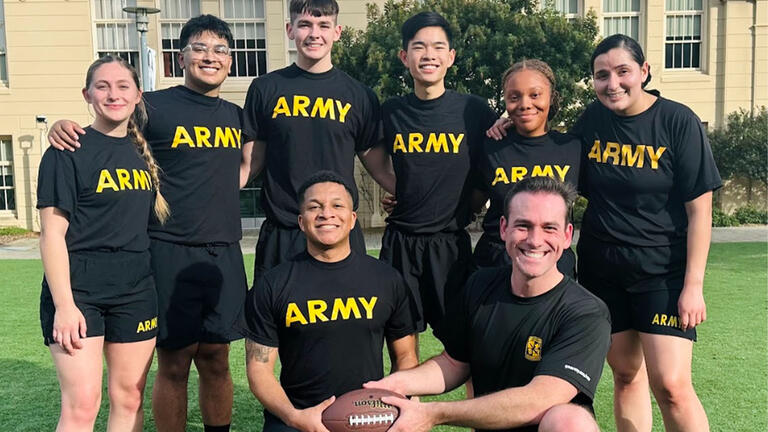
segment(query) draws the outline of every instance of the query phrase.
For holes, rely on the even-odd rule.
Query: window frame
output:
[[[285,66],[289,66],[296,61],[298,56],[297,49],[293,41],[288,37],[286,29],[288,24],[290,23],[290,0],[284,0],[283,2],[285,22],[284,23],[283,33],[285,42]]]
[[[16,188],[16,177],[14,171],[14,165],[13,142],[12,136],[4,135],[0,135],[0,192],[3,196],[3,200],[4,206],[0,206],[0,214],[13,214],[18,210]],[[1,172],[3,167],[7,167],[10,172],[13,184],[12,186],[6,186],[4,177]],[[11,190],[13,194],[13,208],[7,208],[7,198],[6,191]],[[5,141],[9,143],[8,147],[10,150],[9,161],[3,158],[3,150]]]
[[[125,59],[133,66],[137,69],[140,69],[140,44],[135,21],[133,17],[122,11],[122,7],[129,6],[136,6],[137,1],[135,0],[130,4],[127,3],[131,0],[121,0],[121,12],[122,18],[102,18],[97,16],[96,1],[92,2],[92,23],[93,27],[94,51],[97,58],[107,55],[116,55]],[[104,48],[99,46],[99,26],[110,26],[108,25],[121,26],[126,26],[126,34],[128,39],[124,41],[128,47],[127,49],[120,49]],[[135,49],[131,49],[130,45],[133,41],[136,44]],[[122,54],[127,54],[127,59]]]
[[[237,40],[235,28],[236,24],[255,24],[257,28],[261,24],[264,34],[264,48],[258,48],[258,38],[255,38],[254,48],[243,48],[231,47],[232,64],[228,79],[242,79],[249,80],[268,73],[269,69],[268,43],[266,11],[267,5],[267,0],[249,0],[255,2],[261,1],[264,16],[260,18],[256,17],[240,18],[230,17],[226,16],[224,4],[227,0],[218,0],[219,8],[220,18],[229,24],[232,31],[233,37]],[[256,52],[256,75],[233,75],[232,71],[238,71],[237,56],[238,52]],[[264,69],[263,73],[259,73],[259,60],[258,62],[259,52],[263,52],[264,60]]]
[[[611,36],[605,33],[606,23],[606,19],[613,18],[630,18],[637,17],[638,24],[637,29],[637,37],[634,39],[645,49],[645,44],[643,43],[645,35],[645,20],[643,18],[645,10],[645,0],[639,0],[638,10],[634,11],[606,12],[605,3],[606,0],[601,0],[601,14],[602,12],[601,30],[602,36],[605,37]],[[626,36],[633,37],[632,35],[628,35]]]
[[[666,72],[700,72],[704,73],[706,71],[705,64],[706,55],[707,13],[706,13],[708,5],[707,0],[701,0],[701,9],[677,10],[667,11],[667,1],[664,2],[664,25],[662,55],[662,69]],[[667,40],[668,30],[669,30],[667,17],[673,17],[682,16],[700,16],[700,34],[698,40],[670,41]],[[677,45],[694,44],[699,43],[699,67],[667,67],[666,60],[666,51],[668,45]],[[673,55],[673,65],[674,63],[674,53]]]
[[[4,70],[6,74],[0,74],[0,88],[7,88],[9,85],[9,77],[7,55],[7,40],[5,20],[4,1],[0,0],[0,37],[4,44],[0,46],[0,70]]]
[[[177,17],[167,18],[163,16],[164,14],[162,0],[158,0],[158,6],[161,10],[157,21],[158,45],[160,58],[158,67],[162,67],[161,79],[166,80],[178,80],[183,81],[184,77],[183,70],[178,62],[178,54],[183,47],[173,47],[174,41],[178,41],[181,28],[190,19],[202,13],[203,13],[203,4],[202,0],[181,0],[189,2],[190,6],[190,14],[186,17]],[[163,47],[164,26],[169,26],[173,30],[171,41],[171,48],[167,49]],[[166,54],[170,54],[171,70],[171,75],[166,75]],[[193,3],[197,3],[197,9],[193,8]]]
[[[554,10],[562,14],[569,21],[583,16],[583,12],[584,6],[583,4],[584,0],[576,0],[576,12],[569,12],[567,13],[559,10],[555,7],[558,0],[540,0],[539,4],[541,9],[544,9],[547,5],[547,3],[551,3]],[[569,0],[563,0],[567,2]]]

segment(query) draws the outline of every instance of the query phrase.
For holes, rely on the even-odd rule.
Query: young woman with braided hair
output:
[[[139,129],[145,117],[138,78],[134,69],[121,58],[107,56],[97,60],[88,69],[83,97],[93,107],[94,120],[83,139],[90,142],[78,152],[63,152],[50,148],[42,157],[38,183],[38,206],[41,216],[41,252],[45,274],[42,285],[40,314],[43,336],[53,358],[61,388],[61,411],[57,430],[92,430],[100,406],[102,382],[102,351],[106,357],[110,406],[107,430],[140,431],[143,426],[142,396],[155,345],[157,329],[157,296],[150,263],[148,228],[150,213],[162,222],[170,216],[169,208],[158,188],[158,167]]]
[[[582,149],[580,138],[548,129],[548,122],[558,113],[560,97],[555,88],[556,80],[553,71],[546,62],[536,59],[526,59],[513,64],[502,76],[505,103],[508,119],[500,122],[512,126],[505,137],[486,138],[473,163],[473,185],[477,191],[473,200],[476,204],[485,203],[490,197],[490,205],[483,222],[483,233],[474,251],[475,263],[481,267],[507,266],[512,264],[500,234],[500,219],[504,212],[504,198],[517,182],[527,177],[538,176],[549,176],[577,187]],[[571,248],[566,248],[558,262],[559,272],[574,278],[575,256]]]

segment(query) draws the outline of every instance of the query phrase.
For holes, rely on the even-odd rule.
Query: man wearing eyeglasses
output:
[[[188,21],[181,30],[178,62],[184,70],[184,85],[144,94],[148,120],[143,132],[161,169],[161,189],[170,206],[171,216],[163,226],[155,220],[150,221],[151,257],[158,294],[158,369],[152,395],[153,413],[158,431],[184,431],[186,427],[188,377],[192,361],[198,370],[200,383],[199,400],[205,431],[228,431],[232,413],[233,385],[229,370],[229,342],[242,337],[232,328],[242,312],[247,286],[240,246],[239,189],[249,179],[252,145],[243,133],[241,108],[219,97],[221,86],[229,73],[232,62],[230,51],[234,40],[226,22],[210,15],[202,15]],[[56,148],[74,150],[78,133],[85,133],[75,123],[60,120],[52,128],[48,139]]]

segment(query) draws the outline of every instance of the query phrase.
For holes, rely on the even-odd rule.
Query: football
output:
[[[399,408],[382,402],[380,398],[386,396],[405,397],[397,393],[381,389],[359,389],[340,395],[322,414],[322,421],[325,427],[331,432],[383,432],[388,430],[399,416]]]

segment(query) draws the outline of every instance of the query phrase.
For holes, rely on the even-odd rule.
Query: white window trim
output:
[[[638,17],[638,33],[636,41],[645,49],[645,44],[644,44],[646,20],[643,19],[645,8],[645,0],[640,0],[639,11],[617,12],[608,12],[602,11],[601,33],[604,35],[605,19],[610,18]]]
[[[265,75],[269,70],[268,36],[268,32],[266,16],[267,0],[263,0],[264,12],[264,18],[235,18],[225,17],[224,12],[224,6],[223,1],[219,0],[219,17],[229,24],[242,23],[251,23],[262,24],[264,28],[264,37],[265,45],[263,49],[259,48],[249,49],[238,49],[232,46],[232,67],[235,67],[235,52],[240,51],[253,51],[257,52],[262,51],[265,53],[265,70],[262,75],[250,76],[228,76],[226,80],[246,80],[249,82],[258,76]],[[232,32],[234,34],[234,28]]]
[[[161,11],[157,18],[157,24],[156,31],[158,44],[157,49],[158,57],[157,64],[159,83],[160,88],[171,85],[182,84],[184,81],[183,71],[181,76],[165,76],[165,71],[164,54],[170,51],[174,63],[178,66],[178,55],[180,51],[172,49],[169,51],[164,49],[162,45],[163,37],[163,24],[179,24],[182,26],[195,15],[183,18],[164,18]],[[197,0],[200,4],[200,13],[206,13],[204,9],[203,0]],[[156,7],[162,9],[162,5],[160,0],[156,0]],[[176,38],[179,38],[177,33]]]
[[[139,69],[140,67],[140,49],[138,45],[138,34],[136,35],[137,45],[136,50],[130,50],[118,51],[106,49],[100,49],[98,38],[98,31],[97,29],[99,24],[127,24],[130,31],[130,25],[135,23],[135,20],[130,18],[122,18],[102,19],[96,17],[96,11],[95,2],[91,2],[91,15],[92,19],[94,58],[99,58],[99,52],[135,52],[137,55],[137,64],[133,66]]]
[[[3,33],[6,45],[4,49],[0,49],[0,61],[5,62],[6,77],[4,78],[0,77],[0,89],[4,90],[9,87],[10,75],[8,62],[7,43],[8,45],[6,22],[4,13],[5,5],[3,4],[0,10],[0,29]],[[0,0],[1,3],[5,0]]]
[[[584,13],[584,0],[577,0],[577,9],[576,13],[566,13],[558,11],[568,20],[572,20],[579,17],[583,17]],[[551,0],[540,0],[539,6],[542,10],[546,7],[546,3]],[[556,11],[558,9],[553,9]]]
[[[298,52],[295,48],[291,50],[290,45],[291,41],[290,40],[285,29],[287,25],[290,21],[290,0],[283,0],[284,16],[284,23],[283,34],[285,46],[285,66],[289,66],[292,64],[291,57],[291,52]]]
[[[662,40],[662,68],[665,73],[686,72],[695,72],[706,73],[706,64],[708,58],[707,54],[707,36],[709,32],[707,9],[708,5],[707,0],[702,0],[702,10],[667,11],[665,6],[663,19],[664,25],[664,30]],[[699,41],[700,45],[699,60],[699,67],[679,68],[666,68],[666,49],[667,43],[674,44],[689,43],[694,41],[669,42],[666,40],[667,34],[667,17],[674,16],[695,16],[697,15],[701,17],[700,25],[701,33]]]
[[[13,140],[11,136],[0,136],[0,143],[6,141],[10,143],[10,160],[5,160],[0,157],[0,167],[10,167],[14,186],[4,186],[0,185],[0,193],[4,193],[5,190],[13,190],[15,209],[0,209],[0,215],[13,215],[18,209],[17,179],[15,171],[15,166],[13,150]]]

